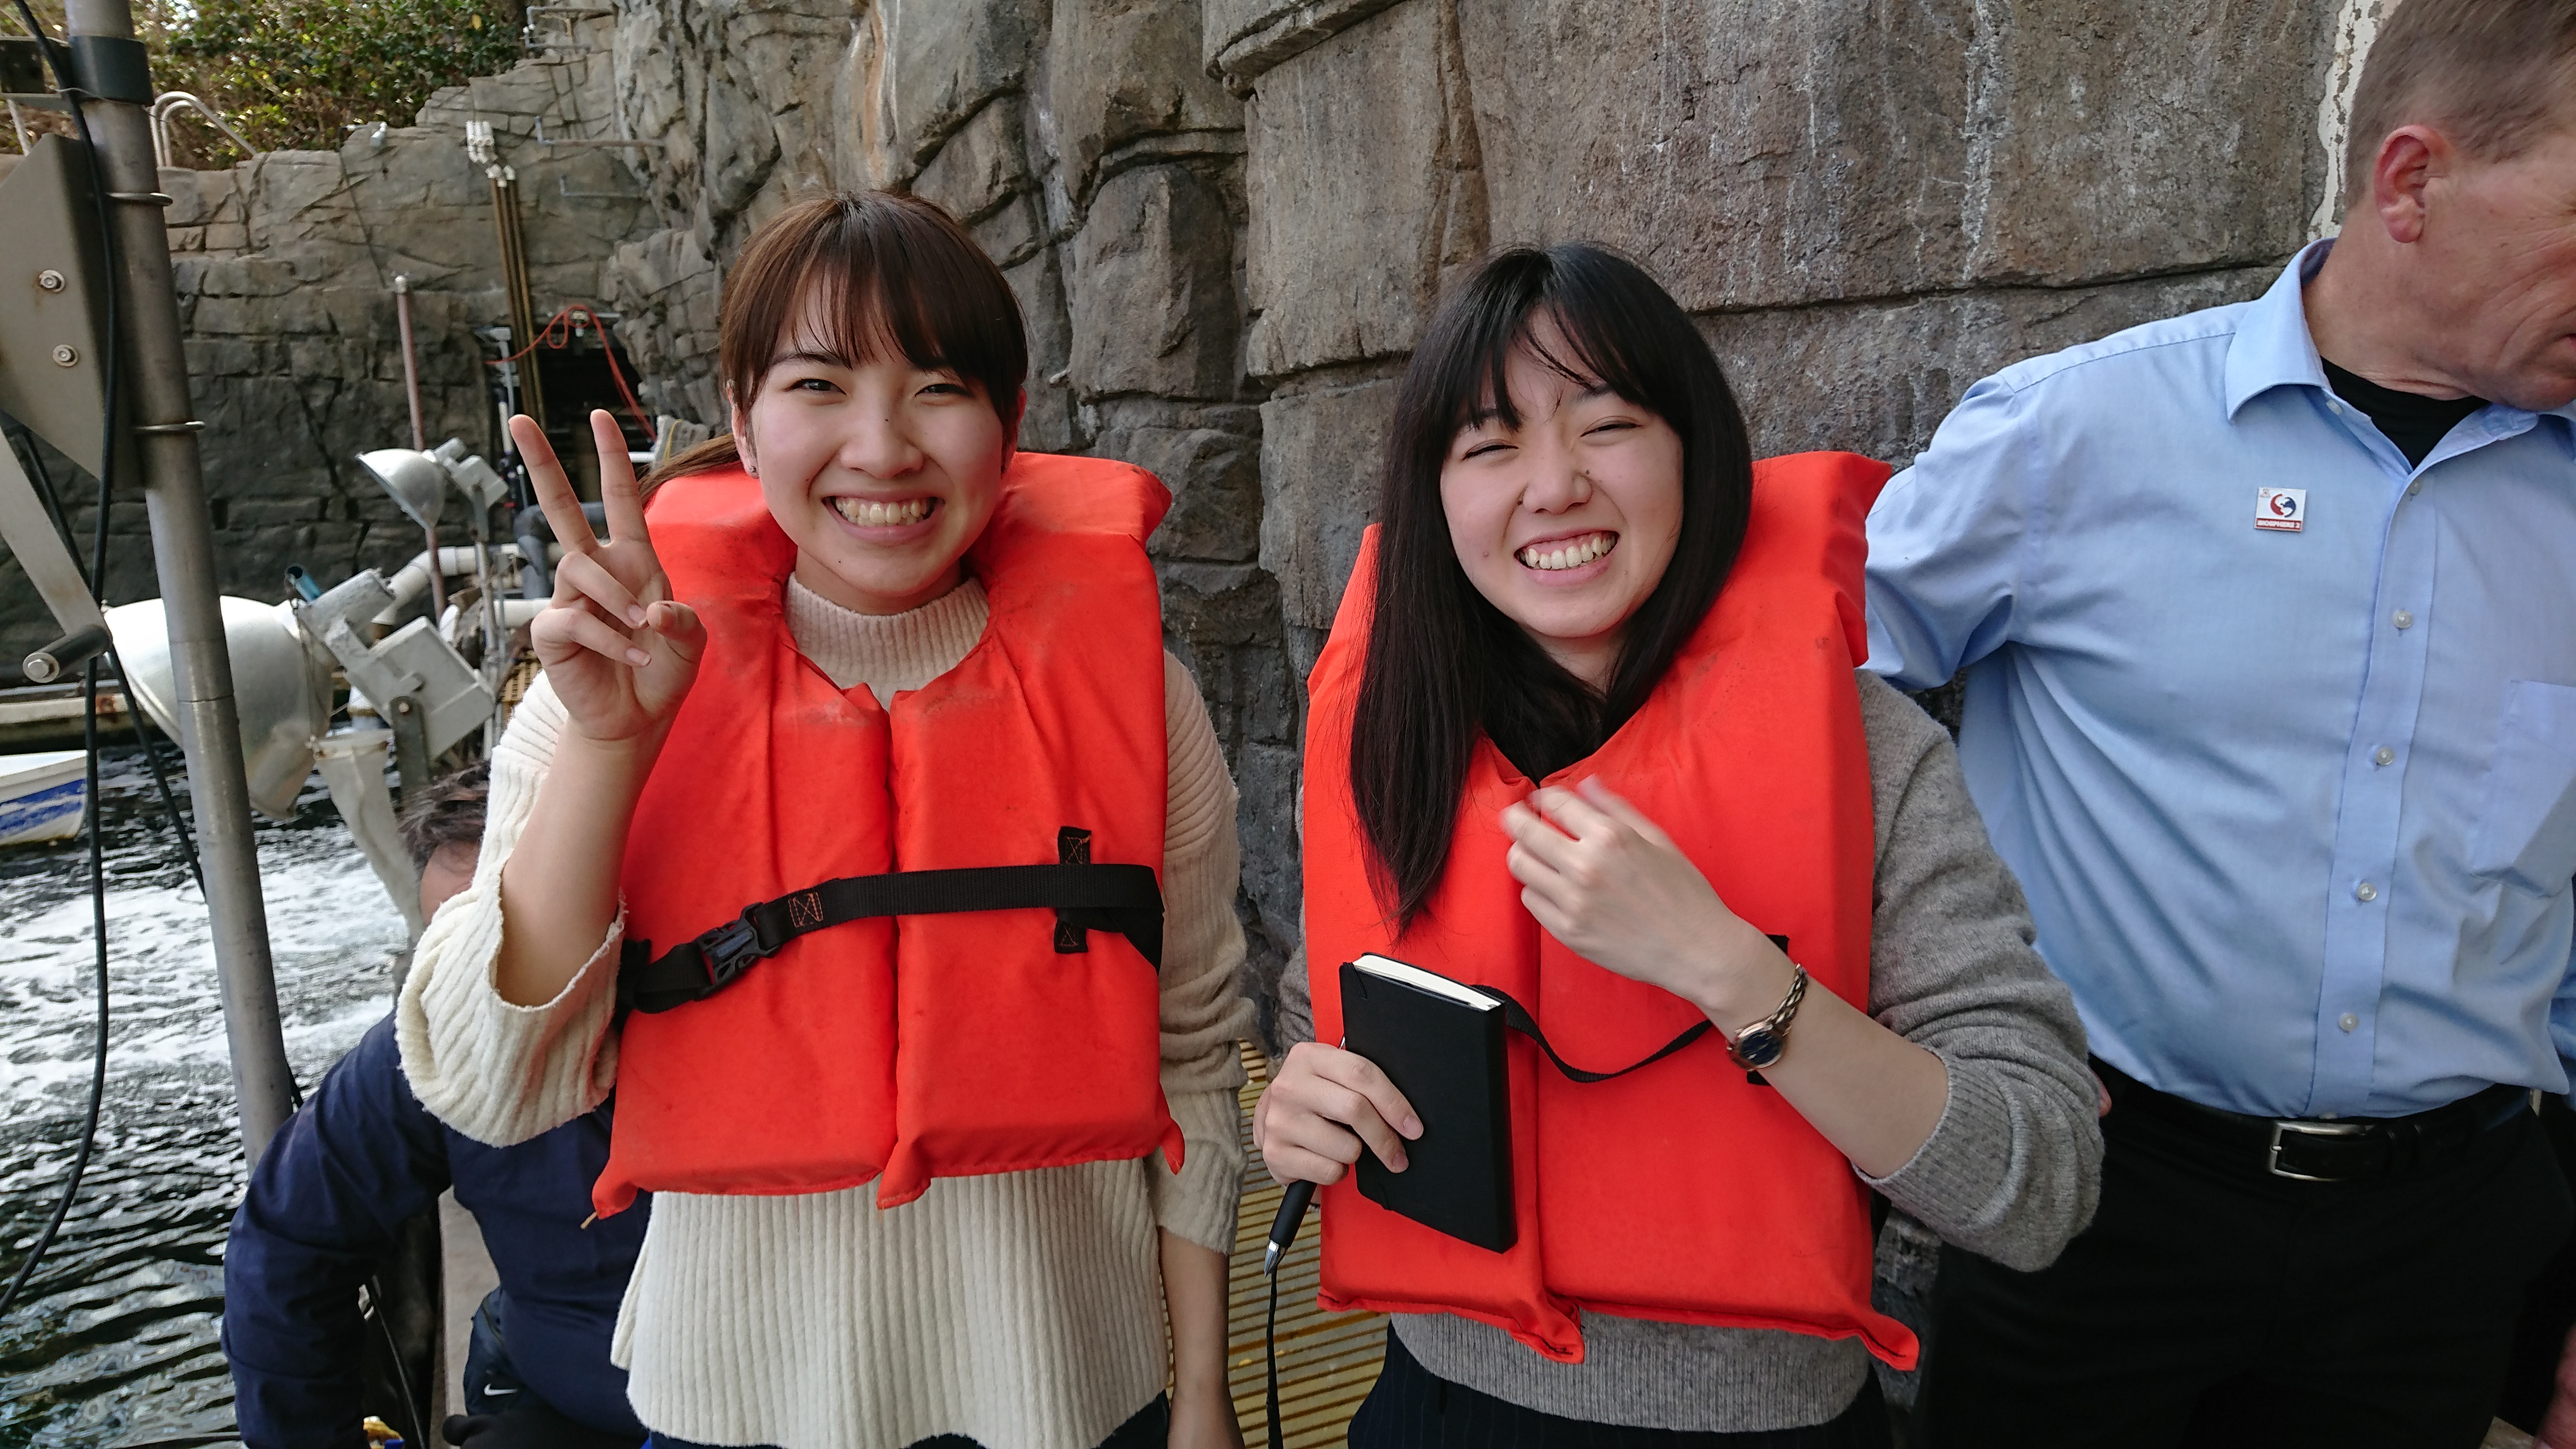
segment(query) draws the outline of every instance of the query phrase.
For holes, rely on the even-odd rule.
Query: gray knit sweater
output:
[[[2082,1031],[2069,994],[2030,948],[2034,932],[2019,886],[1992,850],[1945,731],[1904,696],[1865,670],[1858,675],[1872,772],[1876,851],[1870,1012],[1884,1025],[1941,1056],[1948,1069],[1949,1097],[1936,1129],[1911,1161],[1887,1178],[1864,1180],[1948,1241],[2024,1271],[2046,1265],[2091,1218],[2098,1191],[2101,1147]],[[1399,1315],[1395,1332],[1430,1372],[1515,1404],[1586,1421],[1687,1430],[1745,1432],[1825,1423],[1849,1405],[1871,1367],[1861,1344],[1771,1330],[1697,1327],[1586,1313],[1584,1363],[1549,1361],[1497,1329],[1458,1316]],[[1291,1042],[1313,1037],[1307,975],[1293,964],[1283,978],[1281,1037]]]

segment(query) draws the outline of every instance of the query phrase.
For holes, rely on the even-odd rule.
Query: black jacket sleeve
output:
[[[235,1385],[238,1428],[247,1449],[362,1449],[359,1369],[363,1331],[357,1295],[374,1262],[391,1252],[397,1225],[434,1201],[451,1180],[444,1133],[411,1093],[399,1065],[391,1018],[377,1024],[327,1075],[258,1162],[227,1239],[222,1337]]]

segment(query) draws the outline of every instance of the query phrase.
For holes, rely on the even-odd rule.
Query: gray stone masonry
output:
[[[434,436],[488,437],[468,326],[501,319],[486,190],[459,143],[466,118],[493,119],[523,178],[540,310],[597,299],[617,311],[650,409],[721,425],[715,362],[719,277],[752,228],[819,187],[909,188],[956,213],[1004,269],[1028,319],[1033,357],[1025,445],[1124,457],[1156,471],[1176,497],[1152,548],[1164,585],[1167,636],[1203,688],[1241,790],[1251,987],[1265,994],[1295,936],[1301,679],[1323,641],[1372,505],[1394,384],[1440,290],[1495,244],[1599,238],[1639,258],[1703,324],[1746,408],[1758,453],[1839,447],[1905,463],[1973,380],[2008,362],[2154,318],[2253,295],[2333,208],[2330,146],[2376,0],[1819,0],[1794,6],[1751,0],[612,0],[615,14],[580,24],[581,52],[443,93],[406,129],[209,173],[167,176],[230,589],[269,598],[288,559],[329,572],[406,556],[416,544],[349,459],[404,432],[389,277],[415,277]],[[31,597],[12,568],[0,569],[0,625],[28,644]],[[532,140],[540,116],[550,135],[634,138],[638,149],[547,152]],[[136,591],[140,534],[120,543],[119,589]]]

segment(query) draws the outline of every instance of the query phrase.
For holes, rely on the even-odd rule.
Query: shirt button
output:
[[[2420,494],[2423,481],[2419,478],[2411,482],[2406,490],[2407,496],[2414,496]]]
[[[2367,903],[2375,900],[2378,892],[2374,884],[2364,880],[2356,886],[2354,892],[2355,898],[2362,902]]]
[[[2381,746],[2374,751],[2373,758],[2375,764],[2383,767],[2392,764],[2395,758],[2395,753],[2391,747]]]
[[[2409,610],[2399,609],[2392,615],[2392,621],[2395,627],[2400,630],[2405,630],[2411,627],[2414,621],[2414,616]]]
[[[2344,1013],[2338,1020],[2337,1024],[2342,1031],[2348,1033],[2355,1031],[2358,1025],[2358,1018],[2356,1014],[2350,1013]]]

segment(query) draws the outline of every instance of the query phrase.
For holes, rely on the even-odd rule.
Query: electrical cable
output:
[[[18,1301],[56,1237],[76,1197],[95,1145],[109,1052],[109,982],[97,720],[97,659],[85,662],[83,680],[86,775],[85,825],[87,829],[95,952],[96,1011],[92,1079],[79,1145],[54,1210],[0,1300],[0,1315],[5,1315]],[[66,98],[87,164],[98,213],[107,278],[102,354],[104,407],[90,586],[95,600],[101,598],[114,462],[118,382],[116,280],[119,264],[100,159],[81,101],[87,94],[74,84],[61,48],[47,37],[26,0],[15,0],[15,8],[53,70],[57,93]]]
[[[125,690],[128,719],[136,744],[148,763],[159,802],[183,860],[203,900],[208,897],[200,859],[184,817],[178,807],[163,760],[144,732],[142,711],[133,683],[112,643],[106,653],[121,687]]]
[[[108,966],[99,783],[96,701],[97,663],[95,657],[84,665],[87,706],[84,723],[85,743],[88,754],[86,808],[95,947],[96,1040],[89,1097],[76,1153],[63,1189],[50,1216],[5,1292],[0,1292],[0,1316],[5,1316],[20,1298],[67,1217],[92,1153],[101,1109],[108,1056],[109,1010]]]
[[[69,523],[62,511],[50,475],[31,431],[13,418],[9,418],[7,437],[15,447],[24,470],[35,487],[55,532],[72,556],[75,569],[81,569],[74,535]],[[85,569],[81,574],[84,587],[89,585]]]
[[[181,858],[203,897],[206,889],[200,861],[184,816],[178,807],[165,764],[147,736],[135,689],[112,642],[107,652],[114,675],[126,694],[127,718],[137,746],[149,764],[164,818],[172,833]],[[69,547],[73,540],[49,474],[29,435],[22,450],[22,461],[59,535]],[[104,589],[94,581],[75,553],[72,561],[95,598],[103,599]]]
[[[379,1275],[371,1274],[366,1284],[369,1297],[369,1315],[374,1319],[386,1343],[411,1434],[405,1441],[407,1446],[416,1445],[429,1449],[430,1442],[424,1433],[420,1419],[420,1407],[411,1385],[400,1345],[394,1336],[385,1307],[387,1301]]]
[[[609,369],[629,412],[649,440],[656,431],[628,383],[617,360],[615,347],[609,327],[591,307],[573,303],[563,308],[545,323],[527,346],[500,359],[485,359],[486,366],[500,367],[531,355],[540,345],[563,351],[571,344],[576,324],[572,320],[576,314],[599,332]]]

